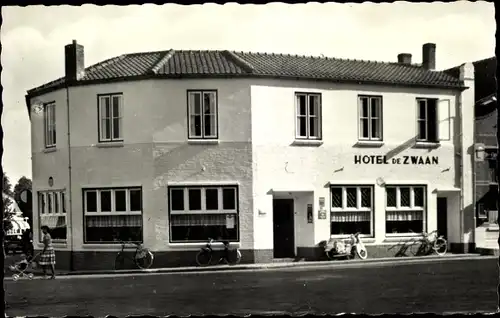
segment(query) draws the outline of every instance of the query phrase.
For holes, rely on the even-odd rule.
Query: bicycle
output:
[[[441,235],[439,235],[437,230],[428,233],[422,232],[423,238],[419,240],[420,246],[415,255],[429,255],[433,252],[440,256],[446,255],[448,245],[447,240]]]
[[[416,256],[429,255],[433,252],[440,256],[446,255],[447,249],[447,241],[443,236],[439,236],[437,231],[433,231],[429,233],[423,232],[422,233],[423,238],[412,238],[405,241],[401,241],[394,245],[389,248],[390,251],[394,248],[399,247],[399,250],[396,252],[395,257],[402,257],[409,256],[406,251],[409,251],[411,255]]]
[[[127,243],[123,241],[120,241],[121,245],[121,250],[118,254],[115,259],[115,270],[123,269],[125,260],[128,259],[132,261],[138,268],[143,269],[147,269],[151,267],[153,263],[154,259],[154,255],[149,249],[144,247],[141,243],[132,242],[136,247],[133,257],[126,255],[125,248]]]
[[[240,250],[236,248],[232,250],[229,249],[230,241],[222,241],[224,248],[217,262],[218,265],[222,262],[231,265],[240,263],[242,256]],[[207,244],[197,253],[196,257],[196,261],[199,266],[205,266],[210,265],[212,260],[213,256],[216,252],[212,249],[212,244],[216,241],[209,237]]]

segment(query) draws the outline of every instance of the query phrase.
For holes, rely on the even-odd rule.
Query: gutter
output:
[[[464,243],[464,230],[463,232],[464,226],[464,193],[463,195],[464,187],[464,161],[466,158],[464,150],[465,144],[464,146],[463,133],[463,118],[464,120],[463,111],[463,94],[459,94],[459,101],[458,105],[460,117],[459,125],[460,135],[460,165],[459,167],[460,171],[459,175],[461,176],[459,181],[460,185],[460,207],[459,212],[460,210],[459,217],[460,215],[459,230],[460,238],[459,243]],[[464,248],[465,250],[465,243]]]
[[[74,270],[73,253],[73,217],[72,219],[73,214],[72,207],[73,207],[72,202],[72,175],[71,152],[71,145],[70,112],[69,84],[66,84],[65,87],[66,93],[67,115],[67,136],[68,158],[68,176],[69,174],[68,183],[68,201],[69,213],[66,214],[70,216],[69,217],[70,221],[65,223],[68,230],[68,223],[69,225],[70,231],[67,231],[67,240],[68,238],[68,234],[70,234],[69,240],[70,244],[70,270]]]

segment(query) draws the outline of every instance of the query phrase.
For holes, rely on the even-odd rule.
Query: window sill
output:
[[[180,243],[168,243],[168,246],[171,248],[186,249],[184,248],[195,249],[201,249],[201,248],[206,246],[207,242],[193,243],[182,243],[178,242]],[[212,242],[212,247],[216,249],[222,249],[223,247],[223,243],[221,242]],[[229,244],[230,249],[235,247],[240,248],[242,243],[238,242],[230,242],[230,246]]]
[[[375,141],[365,140],[361,140],[354,144],[354,147],[365,148],[381,148],[384,144],[384,142],[382,141]]]
[[[367,244],[371,244],[376,242],[376,240],[373,236],[369,235],[363,236],[364,235],[360,235],[360,238],[363,243]],[[330,238],[332,239],[343,240],[350,239],[350,235],[331,235]]]
[[[423,239],[423,236],[420,234],[413,234],[415,235],[410,234],[406,234],[402,233],[403,234],[390,235],[386,235],[385,240],[384,238],[383,243],[395,243],[407,240],[414,239],[416,240]]]
[[[57,150],[57,148],[55,147],[49,147],[51,148],[47,148],[43,149],[43,153],[49,153],[56,152]]]
[[[219,144],[219,140],[217,139],[191,139],[186,143],[196,145],[214,145]]]
[[[96,148],[117,148],[124,147],[124,145],[123,141],[118,141],[120,142],[100,142],[94,146],[98,147]]]
[[[413,148],[420,149],[436,149],[440,147],[441,146],[439,142],[428,142],[418,141],[414,144]]]
[[[291,145],[294,146],[309,146],[318,147],[322,145],[324,141],[320,140],[307,140],[295,139],[297,140],[293,141]]]
[[[120,242],[114,242],[116,243],[108,242],[104,242],[100,243],[83,243],[82,248],[85,249],[105,250],[108,251],[108,250],[115,251],[120,251],[122,247]],[[126,243],[125,246],[125,251],[132,250],[136,249],[138,245],[131,243]],[[145,243],[140,243],[143,244]]]

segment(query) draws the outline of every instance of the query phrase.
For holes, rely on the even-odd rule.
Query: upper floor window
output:
[[[321,139],[321,94],[296,93],[296,139]]]
[[[56,147],[56,120],[55,107],[55,103],[44,104],[44,125],[45,147],[47,148]]]
[[[382,141],[382,97],[374,96],[359,96],[359,140],[369,140]]]
[[[99,142],[123,141],[123,120],[122,116],[123,110],[123,99],[122,94],[107,94],[98,96],[99,126]]]
[[[437,99],[424,99],[419,98],[417,101],[417,141],[430,142],[438,142],[438,124]]]
[[[214,139],[218,138],[218,129],[217,106],[217,95],[216,91],[203,91],[188,91],[188,133],[189,139]]]

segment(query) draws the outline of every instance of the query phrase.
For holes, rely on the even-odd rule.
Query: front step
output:
[[[497,248],[481,247],[477,247],[476,250],[477,253],[484,256],[488,255],[495,256],[500,256],[500,251],[498,247]]]

